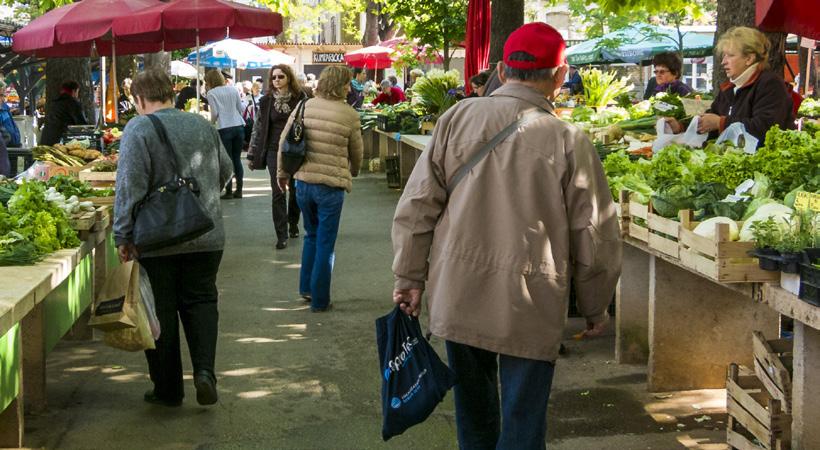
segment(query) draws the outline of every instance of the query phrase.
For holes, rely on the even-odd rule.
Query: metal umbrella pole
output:
[[[199,31],[197,28],[196,33],[196,72],[197,70],[196,79],[196,100],[195,111],[198,115],[200,112],[200,57],[200,42]]]

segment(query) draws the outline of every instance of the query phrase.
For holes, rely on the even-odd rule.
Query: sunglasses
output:
[[[654,69],[654,74],[658,75],[661,74],[667,73],[671,72],[669,70],[661,69],[656,69],[655,71]]]
[[[271,78],[277,80],[283,80],[287,78],[287,76],[282,74],[278,75],[272,75]]]

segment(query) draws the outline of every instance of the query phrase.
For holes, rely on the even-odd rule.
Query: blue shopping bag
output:
[[[391,313],[376,320],[377,339],[382,381],[382,402],[383,420],[382,437],[386,441],[392,437],[401,434],[410,427],[424,421],[444,398],[447,392],[455,383],[455,374],[443,363],[429,343],[422,334],[418,319],[404,314],[397,306]]]

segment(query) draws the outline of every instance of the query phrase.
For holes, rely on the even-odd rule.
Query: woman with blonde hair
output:
[[[291,67],[287,65],[274,65],[269,72],[269,88],[267,94],[259,100],[259,109],[254,125],[247,156],[250,170],[269,169],[272,191],[272,217],[277,238],[276,249],[282,250],[287,247],[288,237],[298,237],[298,225],[300,212],[297,203],[295,193],[291,190],[290,199],[287,198],[284,190],[280,191],[277,186],[276,177],[278,165],[277,160],[280,138],[290,115],[305,95]]]
[[[225,193],[222,197],[223,199],[242,198],[243,180],[243,169],[241,161],[241,154],[244,144],[244,130],[245,122],[243,116],[243,109],[239,93],[234,87],[226,85],[226,81],[220,71],[213,70],[205,74],[205,79],[207,90],[207,96],[212,123],[216,123],[222,143],[231,159],[234,167],[234,178],[236,182],[236,190],[232,192],[232,181],[227,184]]]
[[[733,123],[742,123],[748,133],[759,139],[759,145],[763,145],[767,131],[775,125],[785,129],[794,127],[792,100],[783,78],[768,67],[768,57],[770,49],[770,43],[764,34],[755,29],[747,27],[732,27],[718,41],[717,48],[722,57],[722,66],[730,80],[720,87],[720,91],[708,111],[700,116],[698,129],[699,133],[711,133],[716,135]]]
[[[305,300],[311,302],[311,312],[324,312],[331,308],[330,290],[331,274],[335,258],[334,248],[338,232],[345,191],[350,192],[352,187],[352,178],[358,175],[363,153],[359,114],[346,101],[352,77],[350,70],[341,66],[328,66],[321,72],[316,91],[316,97],[306,101],[303,115],[306,147],[305,162],[293,176],[296,180],[296,196],[302,212],[305,231],[300,272],[299,293]],[[284,192],[288,188],[290,176],[281,169],[281,157],[277,176],[279,188]],[[289,119],[284,130],[289,130],[294,120],[294,113]],[[284,132],[280,140],[280,148],[286,136]]]

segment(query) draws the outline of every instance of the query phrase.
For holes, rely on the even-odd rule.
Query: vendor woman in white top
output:
[[[205,74],[205,80],[207,89],[207,98],[210,109],[212,123],[216,123],[222,143],[231,159],[233,164],[236,189],[232,190],[233,181],[228,182],[225,193],[221,199],[242,198],[243,178],[243,169],[241,161],[241,154],[244,144],[245,122],[243,118],[243,109],[239,93],[234,87],[226,85],[225,79],[219,70],[213,70]]]

